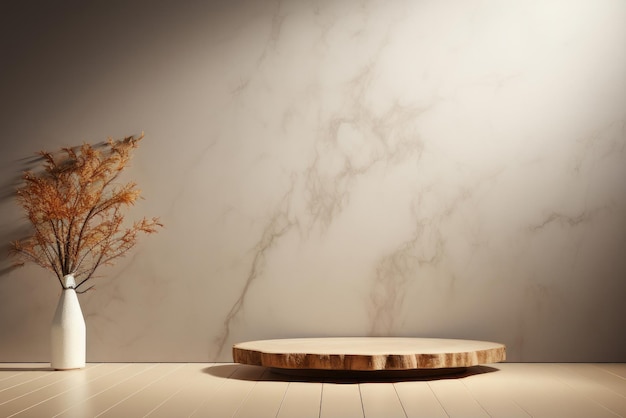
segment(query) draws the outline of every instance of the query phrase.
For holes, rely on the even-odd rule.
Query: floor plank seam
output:
[[[361,388],[361,384],[357,384],[358,390],[359,390],[359,394],[361,406],[362,416],[365,417],[365,410],[362,393]]]
[[[145,414],[143,418],[145,418],[149,416],[155,412],[166,403],[178,394],[180,393],[192,383],[188,382],[185,384],[180,386],[179,388],[157,405],[151,410],[147,413]],[[193,363],[185,363],[184,367],[188,367]],[[212,367],[213,363],[209,363],[208,367]]]
[[[452,417],[451,416],[448,411],[444,406],[440,399],[437,395],[432,386],[429,382],[426,382],[429,388],[433,394],[435,398],[444,412],[447,416],[448,418]]]
[[[254,389],[259,383],[259,381],[255,381],[239,404],[235,409],[231,417],[236,417],[239,411],[246,402],[250,396]]]
[[[279,415],[281,410],[286,396],[288,391],[291,384],[291,382],[287,382],[287,386],[283,395],[277,411],[275,415],[275,418],[278,418]]]
[[[127,364],[115,369],[114,369],[104,374],[99,376],[95,376],[95,377],[85,382],[78,383],[78,384],[67,389],[59,393],[33,405],[28,408],[26,408],[17,414],[25,412],[46,402],[51,401],[65,394],[70,393],[77,387],[80,387],[84,385],[84,383],[90,383],[95,382],[102,378],[105,378],[110,375],[125,369],[131,366],[131,364]],[[99,366],[105,363],[98,363]],[[64,373],[63,371],[59,373]]]
[[[182,366],[180,366],[175,369],[171,370],[169,373],[165,373],[156,380],[152,380],[146,385],[137,390],[120,400],[116,403],[98,414],[93,418],[96,418],[104,414],[110,410],[116,407],[137,394],[145,390],[156,383],[178,370]],[[154,367],[158,367],[157,363]]]
[[[465,389],[468,394],[471,398],[488,416],[492,418],[493,417],[489,412],[469,388],[465,382],[461,379],[460,381],[462,385]]]
[[[62,395],[72,391],[75,388],[83,384],[82,382],[74,385],[65,390],[36,403],[13,414],[7,417],[8,418],[12,417],[25,412],[44,403],[52,400]],[[86,383],[93,382],[99,379],[107,376],[115,372],[117,370],[113,370],[103,375],[97,376],[91,379],[86,381]],[[95,366],[89,369],[94,369],[98,366]],[[60,381],[54,383],[58,383],[64,380],[60,380]],[[101,363],[97,364],[101,366]]]
[[[511,403],[512,402],[516,405],[523,411],[531,418],[534,418],[530,411],[529,411],[520,404],[514,399],[511,399]]]
[[[607,390],[625,399],[626,399],[626,395],[617,391],[611,386],[605,384],[601,382],[596,382],[598,385]],[[585,375],[575,370],[572,370],[572,373],[574,373],[580,377],[582,379],[589,379]],[[621,376],[615,375],[604,370],[600,368],[601,371],[618,378],[624,380]],[[591,365],[594,366],[595,368],[595,365]]]
[[[603,408],[609,412],[617,416],[617,417],[624,418],[622,415],[611,409],[602,403],[598,401],[592,397],[585,391],[578,389],[570,384],[567,379],[563,379],[556,375],[556,379],[566,386],[572,390],[572,392],[577,393],[582,397],[586,399],[592,403],[597,405]],[[579,375],[577,376],[585,377],[578,373],[574,370],[570,370],[570,372]],[[600,384],[600,386],[610,391],[610,389],[605,386]],[[561,365],[557,365],[557,368],[564,367]],[[622,397],[619,393],[613,392]]]
[[[212,391],[211,395],[207,398],[206,398],[189,414],[188,418],[192,418],[199,411],[210,401],[214,398],[216,394],[224,385],[242,366],[238,366],[233,369],[230,374],[220,382]]]
[[[612,371],[598,365],[599,364],[594,364],[594,368],[595,367],[604,372],[611,375],[616,377],[622,380],[626,381],[626,377],[616,373],[612,372]]]
[[[114,388],[135,377],[157,366],[155,364],[148,368],[138,372],[120,381],[115,384],[104,389],[84,399],[81,403],[85,403],[89,400],[105,392]],[[53,416],[52,418],[55,418],[65,413],[71,409],[77,406],[77,404],[75,404]],[[128,368],[133,364],[129,363]]]
[[[323,398],[325,383],[322,382],[321,385],[320,396],[319,407],[318,418],[321,418],[322,410],[322,406]]]
[[[67,376],[65,377],[47,384],[20,395],[7,400],[1,403],[0,402],[0,406],[14,401],[29,395],[40,391],[48,387],[68,379],[71,377]],[[38,379],[34,379],[30,381],[28,381],[28,383],[35,380],[39,380]],[[47,376],[43,375],[42,378]]]
[[[8,390],[10,390],[29,383],[46,377],[48,375],[44,374],[40,375],[42,376],[38,376],[20,383],[19,384],[10,386],[4,389],[0,390],[0,395],[4,392]],[[1,405],[7,402],[2,402],[4,403],[0,403],[0,405]]]
[[[408,414],[400,396],[397,389],[396,383],[392,383],[392,385],[394,389],[394,391],[397,397],[404,414],[405,418],[408,418]]]

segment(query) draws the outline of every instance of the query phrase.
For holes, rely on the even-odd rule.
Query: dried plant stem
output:
[[[11,243],[11,252],[19,265],[29,261],[53,272],[61,285],[63,276],[73,274],[77,283],[77,289],[87,282],[101,265],[111,265],[116,259],[125,255],[136,243],[140,232],[151,234],[162,226],[158,218],[143,219],[126,228],[122,227],[125,220],[121,208],[131,206],[141,195],[134,182],[118,185],[116,181],[131,159],[131,154],[144,135],[137,137],[132,136],[119,140],[108,139],[104,152],[87,144],[74,148],[64,148],[56,154],[43,151],[39,153],[44,162],[40,172],[25,172],[23,176],[24,185],[17,190],[17,198],[33,227],[32,236]]]

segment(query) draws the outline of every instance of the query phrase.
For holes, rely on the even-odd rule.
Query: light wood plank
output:
[[[144,416],[155,408],[165,398],[169,396],[173,386],[180,381],[180,377],[175,373],[181,370],[185,366],[182,364],[161,364],[157,366],[159,372],[156,378],[146,383],[144,387],[137,387],[137,391],[131,394],[99,415],[102,418],[117,418],[121,416],[130,416],[135,417]]]
[[[587,379],[583,377],[577,372],[581,367],[581,365],[575,364],[563,364],[559,365],[546,365],[546,368],[550,368],[561,381],[575,390],[579,396],[587,398],[599,404],[620,416],[626,417],[626,398],[609,389],[606,385],[599,383],[594,379]]]
[[[253,418],[276,417],[280,408],[288,387],[290,383],[283,381],[278,381],[283,378],[275,374],[268,370],[266,370],[259,381],[252,390],[241,407],[234,416],[238,418]]]
[[[188,417],[200,408],[214,393],[241,365],[235,364],[217,364],[206,367],[203,365],[198,368],[196,373],[190,368],[190,375],[174,394],[167,399],[155,409],[147,414],[148,417],[155,418]]]
[[[50,373],[63,373],[64,378],[53,384],[49,385],[20,398],[9,404],[4,405],[3,412],[8,416],[33,417],[39,417],[58,412],[63,409],[53,408],[59,401],[54,399],[63,395],[82,390],[86,383],[96,380],[112,372],[121,366],[112,366],[100,364],[87,365],[85,369],[80,370],[62,371],[64,372],[56,371]]]
[[[265,367],[242,365],[227,379],[223,379],[223,383],[206,401],[200,408],[191,415],[193,417],[213,417],[217,418],[230,417],[234,415],[243,403],[262,375],[266,371]]]
[[[598,383],[622,396],[626,396],[626,379],[614,373],[608,372],[605,368],[599,367],[595,364],[582,363],[584,364],[576,364],[576,373],[582,377]],[[619,367],[614,369],[619,370]]]
[[[488,414],[474,398],[469,392],[463,383],[456,379],[444,379],[427,382],[449,417],[454,418],[489,418]]]
[[[103,412],[143,387],[151,381],[159,377],[160,370],[156,364],[147,364],[139,363],[137,364],[131,364],[118,376],[122,380],[112,381],[107,378],[104,382],[96,381],[94,386],[86,385],[82,388],[82,393],[74,393],[77,402],[70,403],[68,408],[55,416],[66,418],[75,418],[94,417]]]
[[[358,417],[363,418],[364,416],[360,392],[358,384],[345,384],[323,383],[322,392],[320,418],[354,418]]]
[[[4,372],[2,372],[3,379],[0,380],[0,402],[9,398],[10,397],[3,398],[2,393],[6,390],[43,377],[48,375],[54,370],[50,369],[45,369],[33,368],[28,366],[24,366],[22,371],[18,371],[11,368]]]
[[[18,399],[40,390],[50,385],[68,378],[75,371],[61,372],[51,371],[34,372],[30,375],[22,382],[10,385],[10,386],[0,391],[0,405],[5,405]]]
[[[394,386],[392,383],[362,383],[360,386],[364,415],[369,418],[406,418],[406,415]]]
[[[18,363],[0,363],[0,382],[9,379],[13,378],[21,374],[38,371],[45,371],[52,370],[48,364],[34,365],[26,365]]]
[[[573,418],[614,418],[626,415],[626,396],[622,395],[625,378],[621,376],[625,364],[540,364],[498,363],[496,372],[419,381],[386,382],[324,381],[295,381],[300,378],[273,374],[262,367],[227,364],[198,364],[89,364],[86,369],[63,372],[54,371],[39,364],[5,364],[0,367],[0,394],[5,396],[4,404],[0,406],[0,417],[99,416],[147,416],[151,417],[226,416],[276,416],[282,418],[333,417],[447,417],[446,411],[453,417],[488,416],[494,417]]]
[[[531,416],[522,408],[516,404],[514,399],[511,395],[509,388],[514,384],[514,377],[507,373],[498,370],[466,377],[460,380],[466,387],[470,393],[486,412],[493,418],[528,418]]]
[[[404,410],[409,418],[448,418],[448,416],[430,387],[426,381],[416,381],[414,382],[399,382],[394,384],[396,390]]]
[[[626,363],[599,363],[594,365],[610,373],[618,376],[626,380]]]
[[[515,377],[507,386],[507,390],[514,398],[516,403],[535,418],[550,418],[563,416],[570,418],[613,418],[617,416],[605,408],[590,400],[582,397],[578,393],[558,379],[546,364],[502,364],[500,368]]]
[[[277,417],[280,418],[291,418],[295,417],[302,418],[318,418],[320,415],[320,409],[322,389],[322,383],[312,382],[290,382]]]

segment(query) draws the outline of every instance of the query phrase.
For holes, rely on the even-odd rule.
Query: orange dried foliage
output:
[[[11,253],[17,260],[17,266],[29,261],[54,272],[62,286],[62,277],[73,273],[77,284],[76,289],[80,288],[91,278],[99,265],[112,265],[114,260],[124,255],[136,244],[139,233],[154,233],[162,225],[157,218],[148,219],[144,218],[127,228],[123,227],[124,218],[121,208],[132,205],[141,195],[134,182],[119,185],[115,182],[130,160],[132,152],[143,137],[143,133],[140,137],[129,136],[121,140],[107,140],[104,152],[87,144],[74,148],[64,148],[56,155],[43,151],[38,153],[43,159],[43,170],[37,173],[25,172],[23,178],[25,184],[17,190],[18,203],[25,211],[34,229],[32,236],[11,243]]]

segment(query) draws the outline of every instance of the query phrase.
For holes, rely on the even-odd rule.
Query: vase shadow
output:
[[[51,366],[44,366],[43,364],[38,366],[8,366],[4,367],[0,364],[0,372],[25,372],[46,371],[55,371]]]

